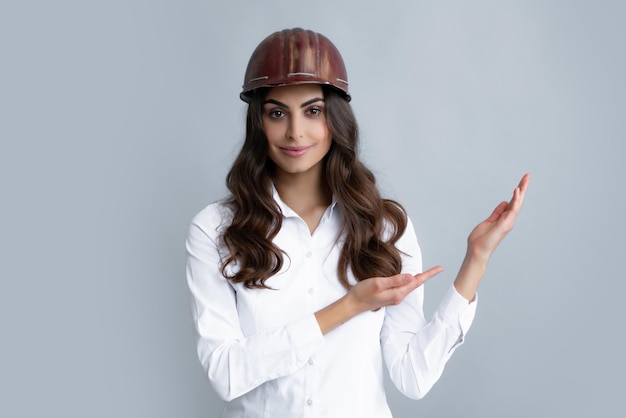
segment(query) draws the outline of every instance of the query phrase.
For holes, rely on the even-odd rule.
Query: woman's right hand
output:
[[[352,287],[348,293],[337,301],[315,313],[316,319],[323,335],[327,333],[354,317],[364,312],[376,310],[385,306],[396,305],[402,302],[409,293],[443,270],[439,265],[415,276],[408,274],[400,274],[388,277],[375,277],[361,281]]]
[[[386,277],[377,277],[371,278],[361,281],[351,288],[346,296],[357,312],[359,313],[378,309],[385,306],[396,305],[402,302],[409,293],[443,270],[442,266],[437,266],[415,276],[408,274],[402,274]]]

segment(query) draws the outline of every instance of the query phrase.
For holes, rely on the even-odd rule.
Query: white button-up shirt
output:
[[[193,218],[187,243],[187,279],[192,297],[193,318],[197,332],[197,348],[200,361],[216,393],[228,402],[222,417],[365,417],[380,418],[391,417],[383,386],[383,357],[396,388],[411,398],[422,398],[439,378],[448,359],[461,343],[474,317],[476,301],[469,303],[451,287],[429,323],[423,315],[423,287],[417,288],[398,305],[360,314],[323,336],[313,314],[347,294],[338,280],[337,266],[341,243],[336,241],[340,230],[340,205],[335,203],[328,207],[312,235],[307,224],[273,192],[283,214],[282,227],[273,242],[286,253],[282,270],[265,282],[273,289],[248,289],[223,277],[219,268],[227,252],[220,234],[231,220],[231,213],[221,202],[210,205]],[[422,271],[421,254],[411,222],[396,246],[402,253],[403,273],[417,274]]]

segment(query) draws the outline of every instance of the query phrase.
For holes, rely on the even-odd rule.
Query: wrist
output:
[[[475,295],[486,270],[488,259],[484,254],[471,252],[468,247],[468,252],[462,264],[458,274],[454,282],[454,285],[458,293],[465,297],[470,303],[475,297]]]
[[[368,307],[361,303],[354,293],[352,289],[341,298],[340,301],[342,303],[345,314],[351,318],[360,314],[368,310]]]
[[[470,246],[468,246],[463,263],[464,264],[486,267],[489,261],[491,255],[489,252]]]
[[[360,313],[358,302],[352,293],[353,292],[349,292],[341,298],[326,307],[315,313],[315,316],[321,331],[324,335],[341,325]]]

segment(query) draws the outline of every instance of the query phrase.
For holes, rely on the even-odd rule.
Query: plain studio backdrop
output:
[[[248,56],[264,37],[277,30],[299,26],[326,34],[342,52],[348,69],[353,106],[362,130],[362,157],[375,172],[385,195],[403,202],[414,221],[427,267],[441,263],[447,270],[427,285],[426,313],[429,317],[460,266],[468,232],[511,192],[525,171],[533,174],[525,205],[515,229],[495,253],[481,288],[477,317],[465,343],[450,361],[442,377],[425,399],[412,402],[388,385],[388,396],[395,417],[566,417],[616,416],[623,405],[624,347],[624,203],[626,119],[626,3],[618,1],[355,1],[151,1],[147,0],[3,2],[0,8],[0,178],[2,196],[0,286],[0,417],[219,417],[223,404],[212,392],[197,360],[185,274],[185,240],[190,219],[207,204],[225,196],[224,177],[243,139],[245,106],[238,97]]]

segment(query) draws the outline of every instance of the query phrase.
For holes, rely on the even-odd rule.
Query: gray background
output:
[[[210,390],[196,359],[184,266],[184,242],[189,221],[203,206],[225,195],[223,180],[241,141],[245,108],[238,95],[248,57],[259,41],[275,30],[299,25],[326,34],[341,49],[348,68],[354,108],[362,128],[363,157],[374,171],[385,194],[402,202],[414,220],[427,266],[441,264],[448,270],[428,284],[426,313],[431,314],[463,258],[466,234],[501,200],[507,199],[524,171],[534,175],[517,227],[496,252],[480,291],[480,310],[466,343],[451,360],[441,380],[423,401],[411,401],[388,388],[395,417],[479,417],[620,416],[626,370],[623,352],[624,246],[624,152],[626,100],[625,3],[617,1],[405,1],[387,2],[359,1],[150,1],[146,0],[66,1],[1,2],[0,11],[0,181],[2,197],[0,287],[0,417],[216,417],[223,406]]]

